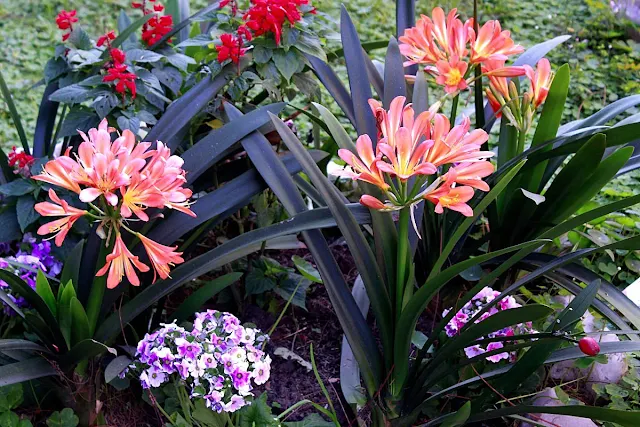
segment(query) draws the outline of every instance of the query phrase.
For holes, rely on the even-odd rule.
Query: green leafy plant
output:
[[[401,214],[397,231],[389,214],[372,212],[374,244],[372,248],[337,192],[309,158],[301,144],[282,122],[273,117],[276,128],[333,214],[354,257],[376,320],[382,344],[382,352],[374,343],[374,335],[356,311],[342,312],[337,298],[332,300],[352,353],[362,375],[367,404],[374,407],[374,425],[412,425],[430,402],[458,389],[491,380],[492,388],[485,388],[471,405],[453,405],[451,414],[441,414],[424,425],[447,423],[459,424],[531,412],[549,412],[579,415],[632,425],[639,416],[597,408],[564,406],[551,409],[519,405],[498,409],[487,409],[495,399],[494,389],[501,395],[508,395],[546,363],[581,357],[582,353],[575,348],[560,348],[582,313],[593,304],[624,331],[630,326],[613,311],[603,309],[602,301],[595,297],[615,294],[615,300],[607,299],[636,326],[637,308],[612,286],[601,280],[587,280],[571,263],[591,254],[608,250],[637,248],[638,238],[624,239],[601,247],[570,253],[561,257],[537,258],[533,252],[552,239],[593,218],[636,203],[631,199],[570,217],[629,160],[630,150],[625,148],[604,160],[603,171],[580,196],[566,202],[567,207],[553,213],[555,222],[539,231],[527,228],[533,239],[515,235],[509,230],[491,231],[490,237],[511,239],[509,244],[484,246],[466,245],[469,230],[486,210],[491,225],[493,206],[500,205],[539,162],[579,151],[586,144],[604,143],[611,134],[589,138],[599,130],[587,128],[637,102],[631,97],[583,123],[587,127],[578,138],[565,138],[535,145],[527,151],[512,139],[503,145],[514,152],[490,179],[492,190],[472,199],[473,214],[468,218],[448,213],[434,224],[435,217],[425,212],[421,244],[429,248],[415,264],[421,268],[413,273],[412,243],[408,215]],[[415,353],[411,352],[411,339],[421,313],[448,283],[459,281],[458,276],[478,266],[496,268],[482,273],[479,281],[459,297],[457,304],[463,305],[494,280],[504,291],[494,300],[493,304],[531,282],[545,278],[577,295],[571,304],[544,327],[539,339],[513,345],[513,349],[530,348],[514,365],[486,371],[458,382],[446,379],[477,359],[450,361],[471,341],[511,324],[545,319],[554,312],[546,306],[532,304],[498,313],[473,326],[468,325],[458,336],[443,338],[441,332],[454,314],[454,309],[435,325],[422,349]],[[370,83],[377,90],[386,106],[398,95],[405,95],[399,55],[394,39],[389,44],[384,76],[367,73],[367,61],[347,12],[342,10],[342,35],[352,95],[336,80],[330,69],[313,59],[314,70],[354,124],[358,133],[375,136],[371,111],[367,103],[371,95]],[[327,109],[317,108],[338,147],[354,150],[352,141]],[[535,62],[563,38],[529,49],[516,63]],[[417,75],[413,91],[413,106],[422,112],[429,105],[424,84]],[[623,124],[610,132],[616,132],[615,145],[632,141],[631,130]],[[550,96],[544,109],[557,111],[563,107]],[[636,348],[635,336],[631,333],[630,340],[619,344],[628,351]],[[533,263],[528,274],[505,274],[511,271],[521,271],[526,263]],[[476,103],[476,117],[486,118],[481,101]],[[355,383],[347,385],[350,391],[361,387],[358,377]],[[555,83],[554,94],[564,79],[560,77]],[[538,126],[553,136],[553,128]],[[591,284],[583,289],[574,280]],[[542,120],[553,114],[543,110]],[[438,348],[432,353],[427,352],[435,343]],[[474,318],[488,311],[491,303]],[[539,154],[544,148],[548,148],[544,158]],[[371,189],[365,185],[364,192],[370,194]],[[443,234],[440,228],[445,224],[447,232]],[[433,231],[438,238],[429,238]]]

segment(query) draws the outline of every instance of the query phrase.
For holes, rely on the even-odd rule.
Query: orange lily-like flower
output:
[[[143,245],[154,269],[154,283],[156,279],[156,274],[165,279],[169,277],[170,267],[184,262],[184,260],[181,256],[183,252],[176,252],[177,246],[172,247],[163,245],[145,237],[141,234],[137,232],[137,237],[139,238]]]
[[[493,20],[485,23],[479,30],[477,36],[473,30],[470,31],[471,53],[470,63],[475,64],[484,62],[488,60],[507,60],[509,56],[524,52],[524,48],[520,45],[516,45],[511,38],[510,31],[503,31],[498,20]]]
[[[116,130],[108,126],[106,118],[97,128],[91,129],[86,133],[79,132],[83,140],[78,147],[76,157],[72,158],[69,150],[63,155],[45,165],[41,174],[32,178],[62,187],[78,194],[79,200],[89,204],[90,212],[71,207],[51,190],[50,198],[59,205],[47,202],[36,205],[36,210],[46,216],[60,216],[64,217],[41,227],[37,232],[44,234],[56,232],[56,244],[61,245],[69,230],[81,215],[88,214],[100,224],[96,232],[103,239],[109,241],[115,236],[114,249],[99,272],[103,275],[109,270],[108,287],[113,288],[126,276],[133,285],[140,285],[135,270],[148,271],[149,267],[139,261],[124,245],[121,234],[123,230],[135,233],[126,225],[134,216],[143,221],[150,221],[146,210],[150,208],[165,208],[177,210],[191,216],[196,216],[190,208],[192,191],[186,187],[186,172],[182,169],[184,161],[178,156],[172,155],[169,148],[160,141],[156,141],[156,149],[151,149],[151,142],[136,142],[136,136],[127,129],[112,142],[111,134]],[[183,261],[174,248],[145,241],[147,250],[153,263],[155,272],[164,278],[168,276],[170,266]]]
[[[462,120],[461,124],[456,126],[451,129],[448,118],[442,114],[437,114],[434,119],[434,125],[432,134],[432,138],[434,142],[432,146],[425,154],[424,161],[432,164],[437,167],[448,163],[471,162],[478,162],[494,155],[492,151],[480,151],[481,145],[488,140],[488,135],[483,129],[476,129],[469,133],[470,121],[467,116]]]
[[[464,77],[467,71],[468,65],[466,62],[459,61],[458,56],[453,56],[449,61],[441,60],[436,63],[436,67],[439,74],[438,75],[435,82],[445,87],[445,91],[450,94],[466,89],[468,85]]]
[[[72,179],[71,174],[76,164],[71,158],[62,156],[54,160],[47,162],[44,166],[41,174],[32,176],[33,179],[53,184],[79,194],[81,191],[79,184],[76,180]]]
[[[67,234],[78,219],[87,214],[87,210],[82,210],[69,205],[65,200],[59,198],[53,189],[49,189],[48,196],[55,203],[47,202],[37,203],[34,208],[40,215],[49,217],[54,216],[62,216],[62,218],[52,221],[41,226],[36,232],[40,235],[45,235],[55,233],[55,245],[61,246]]]
[[[354,180],[361,180],[374,185],[384,190],[389,189],[389,184],[386,183],[383,176],[376,163],[380,159],[381,153],[377,155],[374,154],[372,141],[369,136],[365,134],[360,136],[357,140],[356,144],[357,156],[349,150],[345,149],[338,149],[338,156],[347,163],[355,172],[353,176]]]
[[[537,64],[537,69],[535,73],[531,66],[526,65],[524,66],[526,74],[531,83],[532,101],[537,109],[545,100],[548,94],[551,83],[553,79],[553,75],[551,74],[550,63],[546,58],[541,58]]]
[[[133,255],[128,249],[122,239],[121,235],[117,233],[113,250],[111,254],[107,255],[106,260],[106,264],[95,274],[98,276],[104,276],[108,270],[107,287],[111,289],[115,288],[122,280],[125,275],[132,286],[139,286],[140,282],[134,267],[141,272],[150,271],[148,266],[139,261],[138,257]]]
[[[455,180],[455,174],[451,174],[448,178],[446,182],[434,190],[424,195],[423,197],[435,205],[434,211],[439,214],[443,213],[445,208],[459,212],[468,217],[473,216],[473,211],[467,203],[474,195],[474,189],[468,186],[454,187],[451,185]]]
[[[415,175],[430,175],[435,173],[437,169],[433,164],[423,161],[424,154],[432,145],[434,141],[426,141],[418,143],[414,146],[410,132],[406,127],[402,127],[397,130],[395,138],[396,144],[395,148],[383,142],[378,143],[378,149],[387,158],[389,162],[382,160],[377,160],[376,164],[379,170],[396,176],[403,181],[405,181]]]
[[[453,180],[458,184],[467,186],[486,192],[490,190],[489,185],[481,179],[493,174],[495,168],[489,161],[482,161],[474,163],[462,163],[450,169],[450,173],[454,176]]]

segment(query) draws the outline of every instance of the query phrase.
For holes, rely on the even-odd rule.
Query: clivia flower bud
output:
[[[579,347],[581,351],[585,354],[589,356],[594,356],[598,355],[600,351],[600,347],[598,343],[594,338],[588,337],[583,337],[579,342]]]

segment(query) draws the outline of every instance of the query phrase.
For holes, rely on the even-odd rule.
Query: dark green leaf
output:
[[[56,299],[51,288],[47,279],[42,271],[43,270],[38,270],[36,281],[36,292],[45,302],[54,316],[57,314]]]
[[[627,427],[636,427],[640,422],[640,412],[632,411],[624,411],[605,408],[580,405],[564,406],[539,406],[517,405],[472,415],[468,420],[470,422],[480,422],[493,419],[500,418],[513,414],[542,413],[565,415],[615,423]]]
[[[297,270],[306,278],[316,283],[323,283],[319,273],[316,269],[311,263],[300,257],[295,254],[292,258],[293,263]]]
[[[71,297],[70,306],[70,310],[72,322],[71,335],[71,342],[74,346],[91,337],[89,321],[83,306],[76,297]]]
[[[441,425],[443,427],[455,427],[465,425],[471,414],[471,402],[467,401],[458,411],[446,417]]]
[[[0,186],[0,194],[7,196],[20,196],[25,195],[34,191],[36,187],[32,181],[25,179],[16,179],[8,183]]]
[[[5,242],[10,242],[21,239],[22,235],[20,227],[16,216],[16,212],[15,208],[11,207],[6,209],[0,213],[0,241]]]
[[[150,50],[138,49],[130,49],[126,53],[127,60],[133,63],[135,62],[142,63],[149,63],[156,62],[163,58],[164,56]]]
[[[65,408],[61,411],[56,411],[48,418],[46,422],[47,426],[52,427],[76,427],[79,423],[79,419],[71,408]]]
[[[34,357],[25,360],[1,366],[0,367],[0,387],[1,387],[47,376],[57,375],[58,373],[56,369],[45,359],[41,357]]]
[[[9,112],[17,132],[23,148],[24,152],[28,154],[31,152],[27,138],[21,121],[20,116],[17,110],[11,94],[7,85],[5,81],[2,73],[0,71],[0,91],[9,110]]]
[[[115,107],[119,105],[120,101],[117,95],[111,92],[104,92],[99,95],[95,99],[92,105],[98,115],[101,119],[107,116]]]
[[[68,39],[68,42],[72,44],[76,47],[81,50],[91,50],[92,46],[91,40],[88,34],[84,31],[82,27],[78,26],[75,26]]]
[[[276,66],[278,70],[287,81],[290,81],[293,74],[297,72],[300,67],[302,61],[301,57],[297,54],[295,50],[291,49],[286,51],[280,49],[273,52],[273,61]]]
[[[187,298],[181,304],[172,315],[172,318],[182,321],[187,319],[204,306],[205,303],[226,288],[239,280],[243,273],[233,272],[235,273],[230,273],[205,283]],[[249,280],[248,276],[246,280]]]
[[[36,212],[34,208],[36,201],[31,195],[26,195],[21,197],[17,199],[16,209],[17,217],[20,228],[22,232],[26,231],[27,227],[39,219],[40,215]],[[19,181],[17,180],[12,182]]]
[[[75,111],[70,111],[66,116],[60,130],[59,136],[62,137],[78,135],[78,130],[85,132],[92,128],[96,128],[100,121],[100,119],[94,111],[77,110]]]
[[[84,240],[80,240],[69,253],[64,261],[64,266],[61,273],[60,279],[60,283],[72,282],[72,286],[77,286],[79,274],[80,267],[84,245]]]
[[[120,374],[126,370],[133,362],[130,357],[122,355],[115,358],[106,366],[104,376],[106,384],[118,378]]]
[[[0,413],[11,411],[13,409],[18,407],[22,403],[23,399],[23,390],[22,385],[18,383],[18,384],[9,385],[9,386],[0,387]]]

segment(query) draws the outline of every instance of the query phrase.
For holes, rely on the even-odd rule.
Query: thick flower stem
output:
[[[396,320],[400,317],[406,284],[408,267],[407,263],[408,255],[408,236],[410,216],[410,207],[404,207],[400,212],[398,226],[398,241],[396,287]]]
[[[453,98],[452,103],[450,119],[450,123],[452,127],[453,126],[455,125],[455,121],[457,114],[457,110],[459,98],[459,94]]]
[[[88,301],[87,302],[86,312],[89,322],[90,331],[91,337],[94,334],[99,318],[106,286],[106,275],[101,276],[97,276],[94,278]],[[98,258],[98,265],[101,266],[106,262],[106,257],[109,252],[109,247],[106,245],[101,245],[101,249]]]

